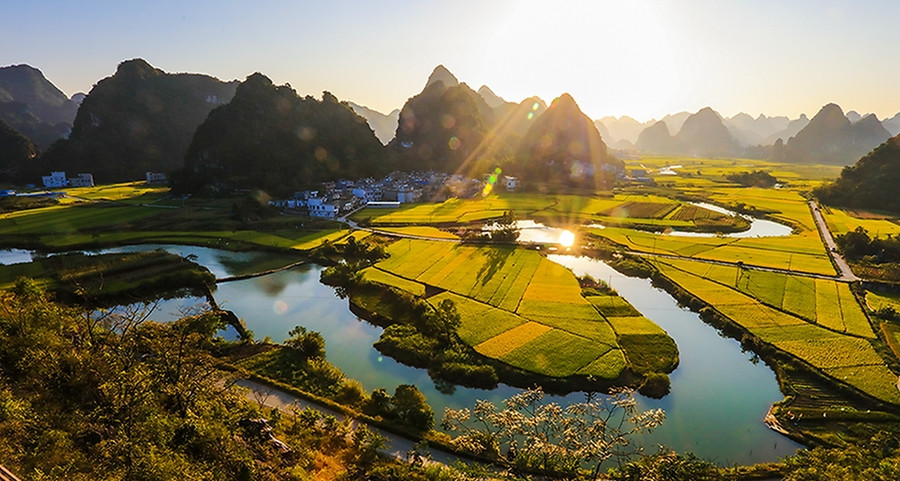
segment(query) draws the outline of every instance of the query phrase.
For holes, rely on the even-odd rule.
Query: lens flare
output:
[[[457,150],[461,145],[461,141],[456,137],[454,136],[449,139],[448,144],[449,148],[452,150]]]
[[[283,314],[287,311],[288,307],[286,303],[283,301],[279,300],[274,303],[273,307],[273,311],[277,314]]]
[[[494,190],[495,186],[499,179],[502,172],[502,170],[498,167],[489,175],[482,192],[482,197],[486,197]]]
[[[570,247],[574,244],[575,240],[575,234],[568,230],[563,230],[559,236],[559,244],[564,247]]]

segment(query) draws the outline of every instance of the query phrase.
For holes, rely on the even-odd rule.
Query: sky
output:
[[[319,97],[322,91],[387,113],[421,91],[432,68],[441,63],[475,90],[484,83],[504,99],[517,102],[535,94],[548,101],[568,91],[591,118],[628,115],[642,121],[710,106],[726,117],[739,113],[797,116],[814,114],[829,101],[848,109],[889,118],[900,111],[900,75],[896,21],[900,16],[900,2],[893,0],[620,0],[616,1],[456,0],[311,1],[299,0],[191,0],[142,2],[115,0],[0,0],[0,66],[25,63],[38,68],[67,95],[88,91],[97,81],[114,73],[118,62],[138,57],[167,72],[200,72],[225,80],[242,79],[258,70],[278,84],[289,83],[299,94]]]

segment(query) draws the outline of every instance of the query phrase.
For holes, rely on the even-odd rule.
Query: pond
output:
[[[597,260],[552,254],[550,259],[572,269],[578,274],[588,273],[607,282],[646,316],[661,326],[676,340],[680,353],[680,366],[671,374],[672,392],[660,401],[638,396],[641,409],[663,408],[668,418],[661,427],[641,439],[651,452],[660,444],[725,465],[772,461],[791,454],[801,446],[765,427],[762,420],[769,406],[782,398],[772,371],[761,362],[755,363],[753,354],[743,352],[738,341],[721,337],[715,329],[702,322],[697,314],[681,308],[671,296],[653,287],[648,280],[626,277]],[[360,320],[349,311],[347,300],[338,298],[333,289],[318,282],[322,267],[309,264],[261,277],[219,284],[214,296],[218,303],[244,320],[257,339],[268,338],[275,342],[283,341],[294,326],[301,325],[321,333],[326,341],[327,358],[352,378],[359,380],[368,391],[382,386],[392,392],[399,384],[414,384],[425,394],[439,419],[445,408],[470,407],[480,398],[496,402],[515,394],[519,389],[504,385],[490,391],[458,387],[450,391],[435,385],[425,370],[402,365],[372,348],[382,329]],[[198,262],[232,276],[235,272],[228,268],[231,252],[187,246],[131,246],[133,250],[161,248],[184,255],[195,254]],[[205,301],[199,297],[160,301],[152,318],[161,321],[176,319],[181,312]],[[550,398],[564,404],[583,400],[583,392]],[[234,254],[237,259],[249,259],[240,254]]]
[[[728,215],[739,215],[750,223],[749,229],[741,232],[722,233],[694,232],[674,230],[667,230],[666,235],[693,237],[718,237],[739,238],[774,237],[789,236],[792,232],[792,227],[783,224],[765,219],[761,219],[739,214],[716,205],[705,203],[690,203],[693,205]],[[515,222],[515,226],[519,229],[519,242],[528,244],[532,243],[541,244],[556,244],[566,247],[571,246],[575,239],[574,235],[570,230],[548,226],[533,220],[520,220]],[[602,229],[606,227],[602,224],[593,223],[582,226],[587,228]],[[491,226],[486,226],[485,230],[490,230]]]

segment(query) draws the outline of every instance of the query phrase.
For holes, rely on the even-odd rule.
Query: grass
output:
[[[184,289],[208,289],[216,279],[204,268],[179,256],[158,250],[149,252],[88,255],[77,253],[54,256],[35,260],[31,263],[0,266],[0,288],[10,288],[19,277],[28,277],[36,279],[40,285],[55,292],[60,297],[68,300],[85,299],[89,302],[104,305],[123,299],[146,299]]]
[[[448,292],[444,292],[429,299],[432,304],[436,305],[445,299],[450,299],[455,303],[461,318],[461,323],[458,333],[463,342],[471,346],[475,346],[485,341],[524,324],[528,321],[514,314],[462,296]]]
[[[745,264],[782,269],[786,268],[803,272],[830,275],[834,275],[835,271],[816,231],[806,231],[786,237],[768,238],[694,237],[656,234],[648,232],[612,227],[601,229],[589,229],[590,234],[606,238],[631,250],[641,252],[667,254],[691,258],[729,262],[741,261]]]
[[[885,293],[883,292],[867,291],[865,296],[867,304],[871,310],[877,310],[888,307],[895,309],[895,311],[900,312],[900,294]]]
[[[882,322],[880,326],[888,344],[897,359],[900,360],[900,325],[889,322]]]

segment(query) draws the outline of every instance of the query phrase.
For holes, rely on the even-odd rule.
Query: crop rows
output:
[[[434,305],[445,299],[454,300],[462,321],[457,333],[463,341],[485,356],[501,360],[515,367],[550,376],[590,375],[611,379],[616,379],[627,365],[614,328],[595,307],[581,295],[581,288],[571,271],[529,250],[506,247],[477,247],[418,240],[400,240],[388,247],[390,258],[365,271],[366,276],[415,293],[422,292],[427,284],[446,290],[428,300]],[[664,331],[640,315],[629,303],[616,296],[605,296],[601,303],[612,317],[633,316],[631,344],[635,358],[642,361],[642,372],[653,362],[670,370],[677,361],[677,349]],[[394,277],[380,276],[372,271],[391,273]],[[634,334],[638,328],[642,334]]]
[[[708,287],[715,282],[703,278],[699,272],[718,274],[720,278],[725,274],[720,270],[714,270],[680,261],[668,261],[658,266],[664,275],[717,309],[724,315],[768,343],[835,378],[875,397],[893,403],[900,403],[900,394],[895,385],[896,379],[867,338],[874,337],[867,320],[846,285],[824,280],[815,280],[817,324],[810,323],[796,315],[791,315],[763,304],[746,294],[747,303],[720,304],[716,289]],[[772,293],[762,285],[752,284],[747,280],[742,286],[746,289],[771,297]],[[809,283],[802,282],[791,285],[799,289],[809,289]],[[782,304],[800,306],[799,302],[793,300]],[[865,338],[842,335],[842,331]],[[807,303],[804,311],[809,312]],[[786,298],[801,294],[795,293]]]
[[[668,218],[675,220],[694,221],[700,219],[707,219],[724,217],[724,215],[699,206],[691,205],[682,205],[672,213]]]
[[[526,344],[551,330],[552,329],[548,326],[534,322],[528,322],[504,332],[485,341],[473,347],[478,352],[489,357],[499,358],[503,356],[517,348]]]
[[[615,317],[639,316],[641,314],[627,301],[619,296],[611,295],[606,296],[591,296],[586,298],[602,315],[608,319]]]
[[[612,208],[602,214],[613,217],[652,219],[663,219],[679,205],[675,203],[667,203],[649,202],[631,201]]]
[[[510,312],[495,308],[483,303],[449,292],[444,292],[429,299],[431,305],[436,305],[445,299],[450,299],[456,304],[460,317],[461,324],[458,330],[459,337],[468,345],[475,346],[491,338],[524,324],[528,321]]]
[[[409,292],[417,296],[423,296],[425,292],[425,287],[420,283],[396,276],[390,273],[374,267],[370,267],[362,271],[362,275],[366,280],[393,287]]]
[[[554,329],[525,343],[504,355],[499,356],[501,360],[515,366],[531,371],[544,373],[551,376],[562,377],[573,375],[613,348],[606,346],[598,350],[598,346],[590,340],[558,329]]]

